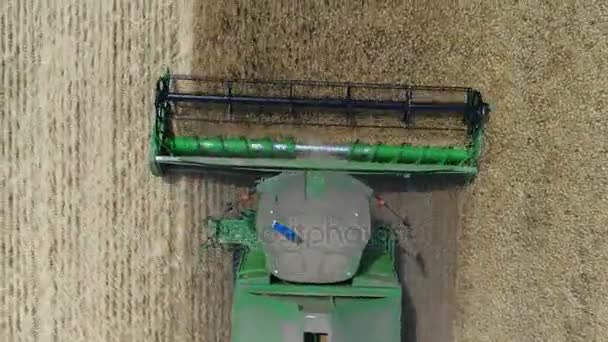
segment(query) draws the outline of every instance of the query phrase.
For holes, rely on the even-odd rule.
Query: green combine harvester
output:
[[[299,81],[223,80],[166,73],[156,83],[155,118],[150,145],[150,167],[153,175],[162,176],[177,172],[200,172],[246,173],[256,175],[256,184],[243,200],[249,204],[235,213],[210,218],[205,224],[210,241],[237,249],[231,337],[233,342],[320,342],[401,341],[402,286],[397,275],[396,255],[398,229],[375,216],[373,207],[386,205],[366,181],[368,177],[395,177],[394,181],[414,175],[434,174],[463,176],[470,179],[477,174],[485,124],[490,110],[478,91],[469,88]],[[407,136],[418,129],[416,120],[425,118],[436,124],[455,119],[463,138],[460,145],[430,146],[407,142]],[[439,127],[439,135],[453,133],[455,128]],[[344,141],[350,134],[362,135],[351,141]],[[388,136],[388,132],[402,132],[403,137]],[[384,136],[388,143],[379,143],[377,138]]]

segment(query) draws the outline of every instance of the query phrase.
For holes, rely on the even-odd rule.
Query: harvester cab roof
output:
[[[370,200],[373,190],[354,178],[342,173],[317,171],[296,171],[281,174],[266,180],[258,186],[258,197],[256,221],[256,229],[266,256],[267,270],[277,277],[287,281],[306,283],[334,283],[348,280],[357,272],[360,260],[371,234]]]

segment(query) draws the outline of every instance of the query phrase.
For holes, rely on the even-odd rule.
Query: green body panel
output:
[[[387,289],[383,291],[377,290],[380,295],[374,298],[363,296],[354,297],[346,296],[335,297],[329,296],[321,297],[316,300],[306,297],[267,295],[260,295],[251,293],[246,286],[237,283],[232,311],[232,342],[304,342],[304,332],[315,329],[308,324],[308,317],[325,316],[327,325],[331,326],[331,342],[354,342],[401,341],[401,293],[399,288]]]
[[[332,342],[344,342],[401,341],[401,302],[402,300],[400,291],[395,291],[392,295],[381,298],[337,298],[335,301],[336,307],[332,315],[333,319],[332,323],[335,328]]]
[[[265,271],[263,253],[259,250],[253,250],[246,253],[245,259],[238,271],[231,315],[233,342],[275,341],[279,342],[290,341],[290,336],[295,336],[294,342],[302,342],[308,315],[322,313],[327,315],[331,332],[332,342],[383,341],[400,341],[401,333],[401,307],[402,291],[394,269],[394,260],[386,253],[370,258],[366,257],[362,263],[360,271],[351,281],[344,284],[312,285],[288,284],[275,279]],[[327,303],[320,306],[318,302]]]
[[[284,325],[292,325],[294,330],[301,329],[301,314],[298,309],[297,303],[286,301],[276,297],[263,296],[252,294],[243,289],[241,285],[236,284],[231,315],[231,341],[236,342],[284,342],[284,334],[283,329]]]
[[[251,210],[241,212],[238,218],[230,219],[225,218],[223,219],[210,218],[207,223],[207,227],[214,240],[222,244],[231,245],[243,245],[249,247],[255,247],[257,244],[257,240],[255,228],[255,212]]]

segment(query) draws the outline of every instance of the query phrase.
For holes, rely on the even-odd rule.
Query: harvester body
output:
[[[478,91],[463,87],[425,87],[410,85],[294,81],[222,80],[166,73],[157,81],[154,122],[150,147],[150,167],[153,175],[162,176],[175,172],[196,172],[254,173],[262,179],[255,187],[255,205],[230,216],[211,217],[204,225],[210,241],[237,249],[239,257],[236,262],[231,334],[233,342],[319,342],[400,341],[402,291],[395,264],[397,228],[379,220],[371,209],[377,196],[363,180],[366,176],[407,176],[422,174],[462,175],[469,179],[477,175],[485,124],[490,110]],[[436,143],[419,143],[428,137],[439,138]],[[424,123],[440,123],[439,127],[426,127]]]
[[[372,223],[370,208],[374,201],[371,189],[347,174],[321,171],[291,171],[266,179],[258,185],[256,193],[259,200],[255,209],[241,213],[240,217],[228,219],[211,218],[208,224],[213,239],[221,244],[247,245],[236,270],[235,289],[232,312],[232,341],[237,342],[245,341],[286,342],[321,341],[325,342],[360,341],[398,341],[401,333],[401,288],[395,269],[395,240],[390,227]],[[288,228],[288,232],[276,228],[277,222]]]

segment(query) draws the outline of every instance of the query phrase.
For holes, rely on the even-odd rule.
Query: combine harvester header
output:
[[[484,124],[489,113],[488,107],[477,90],[463,87],[436,87],[394,84],[348,83],[301,81],[223,80],[181,75],[172,75],[168,72],[157,81],[155,105],[156,112],[151,144],[151,170],[156,175],[178,170],[214,169],[238,171],[263,171],[278,172],[292,170],[314,170],[341,171],[353,174],[399,174],[430,173],[461,174],[472,178],[477,172],[484,131]],[[251,117],[252,112],[257,117],[264,117],[270,113],[279,113],[283,121],[265,121],[265,126],[278,125],[274,132],[280,132],[285,119],[296,121],[312,111],[327,125],[327,119],[338,114],[346,118],[336,127],[356,127],[360,118],[368,121],[380,117],[388,118],[401,124],[404,138],[408,135],[408,128],[416,128],[416,121],[422,117],[433,117],[439,121],[449,118],[458,118],[466,135],[464,144],[457,146],[440,146],[418,145],[401,142],[393,143],[361,142],[360,136],[346,143],[323,142],[315,143],[292,137],[279,138],[268,136],[250,137],[244,134],[235,135],[212,132],[208,135],[189,134],[185,135],[176,132],[173,122],[182,118],[193,119],[190,114],[195,110],[219,113],[215,124],[238,121],[238,116]]]

